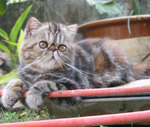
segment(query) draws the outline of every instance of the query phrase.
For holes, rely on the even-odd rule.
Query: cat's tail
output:
[[[145,79],[150,79],[150,62],[143,62],[139,64],[136,64],[132,65],[133,73],[134,73],[134,77],[136,80]]]

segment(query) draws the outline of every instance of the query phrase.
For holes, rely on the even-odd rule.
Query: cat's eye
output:
[[[62,44],[61,43],[58,47],[58,50],[62,52],[66,51],[67,47],[66,45]]]
[[[39,43],[39,47],[42,49],[44,49],[48,47],[48,43],[45,41],[40,41]]]

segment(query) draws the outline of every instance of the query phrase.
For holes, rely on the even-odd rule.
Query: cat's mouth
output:
[[[56,58],[53,54],[49,59],[49,61],[51,61],[56,62]]]
[[[55,59],[54,54],[51,58],[52,59],[56,60]]]

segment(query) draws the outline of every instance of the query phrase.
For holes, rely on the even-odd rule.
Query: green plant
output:
[[[94,6],[95,6],[95,7],[98,11],[100,14],[107,14],[109,16],[120,15],[124,10],[123,11],[124,3],[122,2],[117,2],[114,0],[88,0],[86,1],[90,4],[88,5]],[[136,15],[140,14],[140,4],[139,0],[131,0],[132,8],[130,15]]]
[[[1,120],[0,118],[0,123],[7,123],[18,122],[31,121],[35,120],[33,121],[37,120],[35,121],[40,120],[44,120],[49,119],[49,115],[47,109],[43,109],[43,110],[37,112],[27,108],[22,112],[18,111],[19,112],[15,111],[17,112],[13,111],[14,112],[6,111],[2,110],[4,109],[0,109],[0,116]]]
[[[133,12],[132,15],[137,15],[141,13],[140,3],[139,0],[132,0],[133,9],[132,12]]]
[[[13,70],[7,74],[4,75],[0,77],[0,84],[5,84],[9,81],[13,79],[18,77],[18,75],[16,71],[17,70]]]
[[[1,43],[0,41],[0,49],[7,53],[11,58],[11,67],[13,70],[16,66],[18,59],[19,51],[21,43],[23,40],[23,30],[21,28],[29,13],[32,7],[32,5],[30,5],[21,15],[17,20],[10,33],[10,35],[7,34],[4,30],[0,28],[0,35],[3,39]],[[20,32],[20,36],[19,34]]]
[[[95,7],[98,11],[100,14],[105,14],[105,13],[109,15],[107,16],[116,15],[120,14],[121,10],[122,12],[123,7],[123,3],[118,3],[113,0],[88,0],[86,1],[90,4],[88,5],[94,6],[95,6]]]
[[[0,36],[3,40],[0,43],[0,49],[4,51],[6,53],[11,57],[11,61],[8,61],[7,64],[12,68],[10,69],[15,69],[18,64],[18,59],[20,50],[20,46],[23,40],[23,30],[21,28],[27,17],[32,7],[32,5],[30,5],[21,15],[17,20],[11,31],[9,35],[4,30],[0,28]],[[14,70],[9,73],[0,77],[0,84],[4,84],[8,82],[12,79],[18,77],[18,75],[16,71]]]
[[[6,13],[7,8],[7,4],[12,3],[17,3],[27,1],[25,0],[0,0],[0,16],[4,15],[5,11]]]
[[[10,3],[15,3],[27,1],[28,0],[9,0]]]
[[[7,5],[7,0],[0,0],[0,16],[2,16],[6,11],[7,7],[6,3]]]

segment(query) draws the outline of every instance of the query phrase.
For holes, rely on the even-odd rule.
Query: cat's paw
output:
[[[27,104],[31,109],[38,110],[42,105],[43,104],[47,94],[53,91],[54,91],[58,90],[55,83],[48,81],[44,81],[46,80],[42,81],[41,81],[37,83],[32,87],[30,89],[27,94],[26,101]]]
[[[26,100],[26,102],[29,107],[34,110],[38,110],[43,103],[44,101],[44,99],[41,94],[37,92],[37,94],[34,90],[30,90],[27,95]]]
[[[3,94],[1,100],[2,98],[2,103],[5,108],[12,108],[12,107],[18,100],[21,95],[22,91],[23,91],[23,87],[24,83],[19,79],[15,79],[11,81],[5,86],[5,88],[3,90]]]

